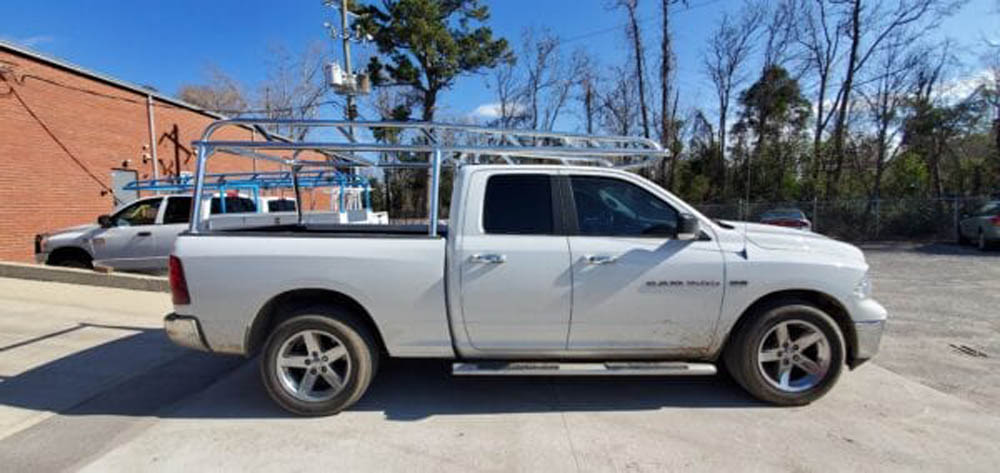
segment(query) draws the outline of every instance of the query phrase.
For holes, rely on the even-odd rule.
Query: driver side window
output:
[[[137,202],[127,207],[116,214],[113,219],[114,225],[122,227],[124,226],[151,225],[155,223],[157,214],[162,198],[156,198]]]
[[[571,176],[571,185],[576,209],[579,233],[588,236],[643,236],[672,237],[676,235],[678,222],[678,212],[658,197],[636,185],[619,179],[602,177]]]

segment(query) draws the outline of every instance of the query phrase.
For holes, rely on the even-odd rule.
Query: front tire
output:
[[[316,306],[297,311],[275,329],[267,340],[260,362],[261,377],[268,394],[279,406],[292,413],[304,416],[324,416],[336,414],[359,400],[367,389],[377,369],[379,352],[372,336],[350,312],[330,307]]]
[[[808,404],[820,398],[830,390],[839,377],[846,359],[846,350],[843,336],[835,321],[822,310],[807,302],[788,300],[767,306],[734,333],[724,355],[726,366],[733,379],[757,399],[782,406],[796,406]]]

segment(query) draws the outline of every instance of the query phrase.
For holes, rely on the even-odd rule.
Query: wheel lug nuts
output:
[[[327,356],[323,356],[322,359],[323,362],[327,362],[328,361],[328,357]]]
[[[797,351],[798,349],[799,351],[799,347],[798,345],[794,345],[792,348],[792,349]]]
[[[312,374],[317,374],[317,370],[314,368],[313,368],[310,370]]]
[[[798,355],[794,355],[796,356],[793,356],[793,360],[795,361],[799,361],[800,357]]]
[[[306,365],[308,365],[312,362],[311,361],[310,359],[306,359],[305,362]]]
[[[327,371],[327,368],[325,367],[321,367],[321,372],[325,372],[324,373]]]

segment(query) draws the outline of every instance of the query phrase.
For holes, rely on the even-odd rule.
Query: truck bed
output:
[[[453,357],[445,299],[445,238],[428,237],[426,226],[350,225],[306,224],[222,230],[180,235],[173,252],[183,263],[191,298],[190,305],[174,307],[179,314],[199,317],[207,344],[215,352],[245,354],[248,333],[254,319],[271,299],[289,291],[308,290],[347,294],[377,322],[380,334],[392,356]]]

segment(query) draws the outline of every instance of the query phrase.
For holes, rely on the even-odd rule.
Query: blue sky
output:
[[[336,11],[322,6],[321,0],[262,1],[258,0],[176,0],[170,1],[138,0],[124,1],[102,0],[80,1],[37,0],[30,2],[7,2],[0,20],[0,38],[15,41],[37,50],[128,81],[153,86],[165,93],[174,94],[181,84],[203,81],[205,68],[212,63],[250,88],[265,74],[264,59],[270,46],[283,45],[292,51],[303,49],[308,42],[326,39],[323,21],[334,18]],[[622,26],[625,14],[607,9],[608,0],[496,0],[483,2],[491,6],[493,31],[517,43],[523,27],[546,27],[567,40],[567,48],[586,47],[605,64],[621,63],[627,53]],[[680,11],[672,18],[679,65],[678,78],[682,94],[682,108],[701,107],[713,111],[713,98],[702,71],[700,57],[706,40],[723,10],[738,10],[739,0],[690,0],[688,8]],[[999,39],[1000,27],[997,0],[973,0],[946,22],[930,41],[952,38],[958,42],[960,56],[970,65],[966,73],[975,73],[977,48],[983,36]],[[442,116],[464,116],[494,99],[479,75],[464,78],[442,97]],[[643,27],[649,30],[647,47],[651,54],[658,45],[657,27],[660,20],[656,1],[641,0]]]

